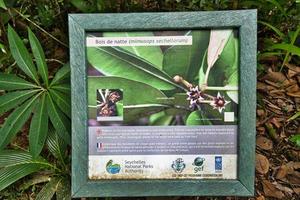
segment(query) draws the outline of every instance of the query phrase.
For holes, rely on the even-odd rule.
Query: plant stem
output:
[[[238,89],[238,87],[236,86],[230,86],[218,87],[208,86],[204,88],[206,89],[204,90],[209,90],[224,91],[237,91]]]
[[[209,67],[208,67],[206,72],[205,75],[204,83],[203,83],[202,87],[200,85],[201,90],[202,88],[203,86],[204,88],[203,89],[206,90],[207,89],[207,85],[209,73],[211,68]]]
[[[209,100],[203,100],[199,102],[202,103],[207,103],[209,104],[215,101]]]
[[[29,19],[29,18],[25,16],[20,12],[16,9],[14,8],[10,8],[18,14],[24,19],[31,23],[43,32],[54,40],[56,41],[67,48],[70,47],[67,44],[61,41],[49,33],[37,24]]]
[[[99,89],[98,91],[101,96],[102,99],[104,103],[106,102],[106,98],[104,96],[102,92],[102,89]]]
[[[46,59],[47,62],[56,62],[62,65],[63,65],[66,64],[61,61],[56,59]]]

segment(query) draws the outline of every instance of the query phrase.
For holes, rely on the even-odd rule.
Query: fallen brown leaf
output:
[[[262,149],[267,150],[271,150],[273,148],[273,144],[272,140],[269,139],[263,136],[259,136],[256,141],[258,147],[260,147]]]
[[[287,175],[287,180],[288,178],[289,183],[294,184],[300,185],[300,172],[295,171],[291,174]]]
[[[270,165],[268,160],[264,155],[260,154],[256,154],[256,164],[255,162],[256,169],[259,173],[264,174],[266,174],[268,172]]]
[[[290,69],[288,70],[291,70],[295,72],[300,73],[300,67],[299,67],[295,65],[290,63],[286,63],[285,65]]]
[[[256,197],[256,200],[265,200],[265,197],[263,196],[258,196],[260,197]]]
[[[282,165],[278,170],[276,174],[276,179],[281,179],[285,178],[285,177],[287,174],[287,166],[286,165]]]
[[[265,115],[265,111],[261,109],[258,109],[257,111],[257,115],[260,117]]]
[[[300,97],[300,91],[296,92],[293,93],[287,92],[287,95],[294,97]]]
[[[283,82],[287,79],[286,78],[284,74],[280,72],[275,72],[273,71],[269,68],[267,75],[263,78],[266,80],[269,80],[270,81],[282,83]]]
[[[290,86],[287,88],[286,89],[287,92],[291,93],[300,91],[300,89],[297,83],[295,83],[295,84]]]
[[[288,71],[288,77],[291,78],[298,74],[299,72],[298,73],[290,69]]]
[[[273,118],[269,121],[276,126],[278,128],[279,128],[283,125],[279,122],[278,118],[274,118],[276,117]]]
[[[294,192],[298,195],[300,195],[300,187],[296,188],[293,188]]]
[[[277,188],[285,193],[289,193],[287,194],[292,195],[293,191],[292,189],[281,184],[277,182],[273,182],[272,184]]]
[[[263,180],[262,184],[263,186],[263,190],[265,194],[265,196],[272,197],[280,199],[284,197],[284,196],[283,192],[282,192],[275,187],[272,183],[266,180]]]

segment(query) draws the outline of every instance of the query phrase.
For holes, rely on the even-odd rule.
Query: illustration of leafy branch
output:
[[[126,96],[124,99],[125,121],[132,121],[147,116],[151,116],[152,122],[156,120],[155,114],[160,117],[163,124],[171,124],[181,120],[177,117],[186,118],[184,123],[189,125],[200,124],[204,122],[198,119],[208,117],[203,114],[208,112],[213,114],[215,118],[219,118],[224,111],[234,109],[231,104],[238,104],[238,75],[237,71],[239,59],[238,40],[236,33],[232,30],[202,30],[200,31],[190,31],[185,34],[193,37],[193,44],[182,46],[172,46],[163,52],[159,46],[94,47],[88,47],[87,52],[88,60],[90,65],[106,76],[88,78],[89,98],[89,107],[93,108],[96,104],[94,91],[99,87],[114,88],[119,88],[123,89]],[[102,36],[107,37],[117,36],[121,37],[142,36],[153,36],[152,32],[143,32],[133,33],[104,33]]]

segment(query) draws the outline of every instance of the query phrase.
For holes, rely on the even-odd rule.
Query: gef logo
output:
[[[203,171],[204,167],[204,164],[205,158],[200,157],[196,157],[194,160],[194,161],[192,165],[196,166],[194,168],[194,173],[199,173],[197,172]]]

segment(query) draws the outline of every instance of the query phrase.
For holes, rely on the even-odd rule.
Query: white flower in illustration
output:
[[[203,94],[200,89],[199,91],[199,89],[197,85],[196,87],[190,87],[189,91],[186,94],[188,95],[187,100],[191,101],[190,102],[190,107],[192,108],[196,106],[198,104],[203,100],[204,100],[203,95]]]
[[[222,97],[218,91],[217,97],[214,97],[213,101],[209,104],[214,108],[212,109],[218,109],[218,110],[221,114],[224,108],[225,109],[226,106],[229,102],[230,104],[230,101],[226,101],[223,95]]]

